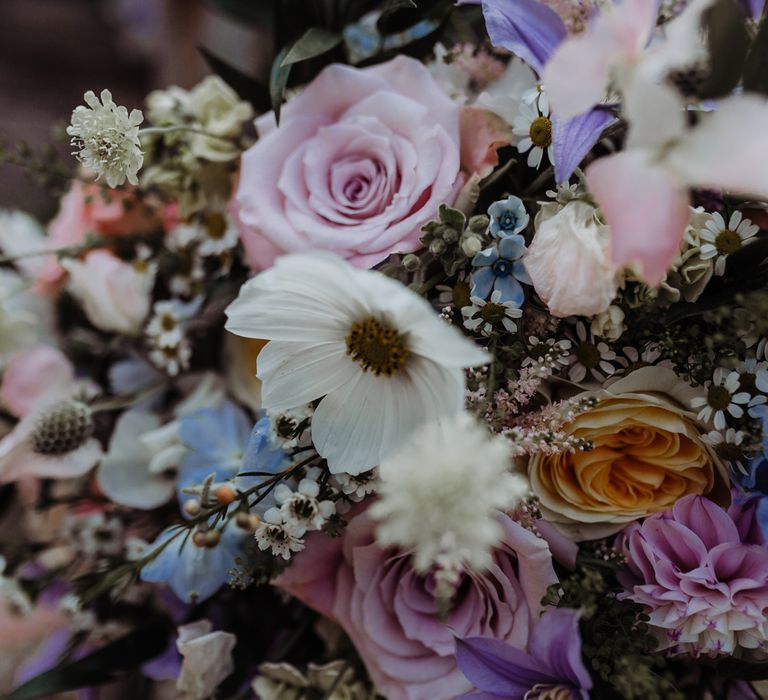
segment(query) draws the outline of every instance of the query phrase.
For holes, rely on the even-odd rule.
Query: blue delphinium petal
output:
[[[514,234],[501,239],[498,244],[499,257],[512,261],[521,257],[526,251],[525,241],[523,237],[518,234]]]
[[[186,533],[176,535],[176,530],[170,528],[163,531],[145,550],[145,555],[151,552],[163,543],[176,536],[154,559],[141,570],[140,576],[143,581],[157,583],[167,583],[181,600],[188,603],[203,601],[215,593],[229,578],[229,571],[236,565],[236,559],[242,557],[247,539],[247,535],[230,522],[224,529],[219,545],[212,547],[198,547],[192,543]]]
[[[496,279],[496,275],[491,267],[483,267],[474,271],[471,276],[472,286],[470,292],[471,296],[486,299],[490,294]]]
[[[533,284],[523,262],[518,260],[513,263],[512,274],[516,279],[524,284],[531,285]]]
[[[502,293],[499,300],[501,303],[512,302],[518,309],[522,304],[525,297],[524,290],[518,281],[511,275],[496,277],[493,289]]]
[[[179,500],[183,505],[191,496],[182,492],[185,488],[200,484],[211,474],[215,474],[215,481],[219,482],[233,479],[241,469],[243,453],[251,428],[248,417],[241,409],[231,402],[225,402],[221,407],[202,409],[182,417],[180,421],[180,437],[190,451],[181,462],[177,479],[177,491]]]
[[[496,246],[492,246],[479,252],[473,257],[472,266],[476,267],[489,266],[496,262],[499,258],[499,251]]]
[[[288,461],[288,456],[282,448],[273,446],[270,441],[271,426],[269,418],[265,417],[257,422],[252,431],[244,455],[240,472],[262,472],[272,474],[276,474],[285,468]],[[259,476],[238,476],[235,480],[236,488],[241,491],[245,491],[259,484],[269,477]],[[252,511],[262,516],[271,507],[275,505],[274,491],[270,491],[260,502],[255,505]]]

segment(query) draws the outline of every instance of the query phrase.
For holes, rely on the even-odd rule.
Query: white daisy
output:
[[[222,255],[236,246],[239,240],[239,234],[230,217],[223,211],[215,211],[207,213],[203,224],[200,228],[198,253],[203,257],[216,256]]]
[[[742,431],[737,431],[731,427],[724,431],[712,431],[702,436],[703,440],[712,447],[718,456],[743,474],[749,473],[745,467],[745,454],[742,445],[745,435]]]
[[[523,93],[521,97],[522,102],[528,105],[536,106],[542,114],[549,115],[549,102],[548,95],[543,84],[537,82],[537,84]]]
[[[292,529],[296,536],[302,536],[309,530],[320,530],[328,519],[335,511],[335,504],[329,500],[319,500],[320,487],[316,480],[305,478],[299,482],[296,492],[285,484],[279,484],[275,490],[275,499],[280,506],[280,511],[284,520]]]
[[[262,381],[262,403],[266,410],[292,409],[323,397],[315,411],[310,429],[317,452],[327,460],[331,472],[357,474],[378,465],[383,457],[398,446],[409,432],[430,420],[459,413],[463,407],[465,385],[464,368],[488,363],[488,354],[441,321],[428,302],[399,283],[376,272],[357,269],[329,252],[281,256],[273,267],[244,284],[237,300],[228,307],[227,329],[237,335],[270,340],[258,357],[257,375]]]
[[[554,163],[552,141],[552,122],[549,116],[548,104],[543,105],[546,109],[540,112],[535,106],[521,102],[519,114],[513,124],[513,133],[521,138],[517,145],[518,151],[522,153],[528,152],[527,165],[538,170],[541,164],[545,150],[550,163]]]
[[[569,363],[569,356],[572,346],[572,342],[566,339],[560,340],[549,338],[543,341],[533,335],[528,338],[529,345],[526,356],[522,361],[523,367],[539,364],[544,364],[554,369],[567,366]]]
[[[469,330],[478,331],[488,337],[500,322],[506,331],[513,334],[517,329],[517,324],[512,320],[522,317],[523,311],[516,306],[514,301],[501,302],[501,291],[495,290],[487,301],[478,297],[470,297],[471,305],[462,307],[461,312],[464,318],[463,326]]]
[[[596,381],[602,382],[609,376],[613,375],[617,369],[613,363],[617,357],[615,352],[604,342],[596,340],[593,334],[587,331],[587,326],[580,320],[575,327],[575,337],[572,337],[573,345],[573,351],[569,358],[570,369],[567,375],[571,381],[578,383],[584,380],[588,371]]]
[[[727,226],[722,215],[718,212],[712,213],[711,218],[705,225],[700,234],[703,243],[700,249],[700,257],[705,260],[715,258],[715,274],[721,277],[724,273],[726,264],[726,258],[731,254],[741,249],[745,245],[755,241],[754,236],[760,229],[748,219],[742,218],[741,211],[735,211],[731,216]]]
[[[123,185],[126,179],[133,185],[138,185],[137,173],[143,164],[144,157],[139,139],[139,126],[143,121],[143,113],[135,108],[130,114],[125,107],[116,105],[109,90],[102,90],[99,100],[92,90],[85,93],[84,99],[88,107],[80,105],[73,111],[70,125],[67,129],[67,134],[72,137],[71,143],[78,149],[75,154],[86,169],[100,176],[104,175],[108,185],[113,188]]]
[[[715,428],[720,431],[726,428],[726,412],[735,418],[741,418],[745,412],[742,406],[748,403],[750,399],[750,394],[740,390],[739,372],[718,367],[713,374],[713,379],[705,384],[707,392],[706,396],[696,397],[691,400],[691,407],[699,410],[697,416],[699,420],[706,422],[712,420]]]
[[[178,344],[172,346],[158,347],[152,349],[149,354],[149,358],[155,366],[162,370],[169,376],[173,377],[178,375],[181,371],[189,368],[192,355],[192,350],[191,346],[186,338],[182,338]]]
[[[641,353],[636,347],[628,346],[621,348],[621,355],[618,355],[616,359],[618,363],[623,369],[626,375],[633,371],[640,368],[656,364],[661,356],[661,351],[653,345],[646,345]]]

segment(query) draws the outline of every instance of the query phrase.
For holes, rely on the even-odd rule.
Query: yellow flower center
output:
[[[398,373],[405,367],[409,354],[405,344],[403,336],[399,334],[397,330],[386,323],[373,318],[369,318],[363,321],[353,323],[349,334],[346,338],[347,353],[352,359],[360,364],[364,371],[372,371],[376,376],[383,375],[390,377]]]
[[[708,390],[707,401],[710,407],[717,411],[723,411],[727,409],[731,402],[731,393],[723,386],[713,386]]]
[[[719,232],[715,240],[715,247],[720,255],[729,255],[741,249],[742,245],[742,241],[738,233],[730,229],[725,229]]]
[[[529,135],[534,145],[544,149],[548,147],[552,144],[552,121],[547,117],[543,116],[539,116],[531,122],[529,130]]]
[[[209,237],[215,240],[219,240],[223,238],[227,229],[226,218],[219,212],[210,213],[206,218],[206,229],[207,227]]]
[[[501,322],[505,318],[506,310],[504,306],[493,302],[487,302],[480,310],[479,314],[481,319],[486,322],[493,324]]]

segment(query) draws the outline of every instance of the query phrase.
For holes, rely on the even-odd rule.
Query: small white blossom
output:
[[[301,426],[313,415],[313,409],[311,405],[306,405],[301,407],[287,410],[268,410],[267,415],[270,421],[270,429],[269,436],[270,444],[275,447],[281,447],[285,450],[297,447],[302,436]]]
[[[569,363],[571,367],[568,374],[570,380],[577,383],[583,381],[589,372],[596,380],[601,382],[616,372],[615,362],[617,355],[605,342],[599,341],[595,338],[593,333],[587,331],[587,326],[580,320],[575,327],[575,336],[573,340],[573,352],[569,357]]]
[[[706,422],[712,421],[716,430],[722,430],[726,428],[726,413],[735,418],[741,418],[744,413],[743,405],[749,403],[751,397],[748,392],[740,391],[740,380],[738,371],[730,371],[724,368],[717,368],[714,373],[713,379],[705,384],[706,396],[696,397],[691,400],[691,407],[699,410],[697,416],[699,420]]]
[[[298,536],[302,536],[308,531],[321,529],[327,520],[335,511],[335,507],[332,501],[318,499],[320,488],[315,480],[308,478],[303,478],[294,493],[286,484],[280,484],[275,490],[275,499],[280,506],[280,511],[283,517],[284,522],[291,526]]]
[[[187,339],[183,338],[176,346],[158,347],[154,348],[150,351],[149,358],[153,364],[170,376],[177,376],[181,371],[189,368],[192,355],[192,348]]]
[[[139,126],[143,121],[143,113],[135,108],[130,114],[125,107],[116,105],[109,90],[103,90],[99,100],[93,91],[87,91],[83,97],[88,107],[81,105],[76,107],[72,114],[71,123],[67,130],[68,135],[72,137],[72,145],[79,149],[75,154],[86,169],[100,176],[104,175],[108,185],[113,188],[123,185],[126,179],[133,185],[138,185],[137,173],[143,164],[144,157],[139,139]]]
[[[554,153],[552,145],[552,123],[550,118],[548,102],[545,98],[543,105],[541,100],[537,106],[521,102],[518,116],[513,123],[513,133],[521,139],[516,146],[520,153],[528,152],[527,165],[532,168],[539,169],[546,151],[550,163],[554,163]]]
[[[436,565],[448,570],[456,570],[464,566],[480,571],[491,564],[491,550],[503,534],[498,519],[499,511],[512,510],[527,493],[528,485],[524,478],[511,472],[511,448],[505,439],[490,436],[486,429],[465,413],[439,423],[434,423],[416,432],[409,443],[393,456],[386,458],[380,465],[379,500],[371,506],[370,513],[380,521],[376,532],[379,545],[413,549],[415,569],[426,572]]]
[[[378,482],[378,469],[374,469],[357,475],[352,475],[344,473],[338,474],[333,476],[332,481],[337,488],[351,500],[357,502],[361,501],[367,494],[375,492]]]
[[[500,290],[495,290],[488,301],[475,297],[470,297],[471,305],[462,308],[461,313],[464,318],[463,326],[469,330],[477,331],[488,337],[493,331],[495,326],[500,323],[507,332],[513,333],[517,330],[517,326],[513,319],[519,319],[523,313],[521,309],[517,308],[513,301],[501,302],[501,294]]]
[[[293,553],[302,551],[305,547],[300,535],[292,524],[286,523],[280,509],[271,507],[264,515],[263,519],[254,533],[257,544],[261,551],[270,550],[273,555],[279,556],[288,561]]]
[[[729,463],[737,470],[746,475],[748,472],[745,466],[745,454],[742,445],[745,435],[742,431],[738,431],[732,428],[729,428],[724,431],[712,431],[702,436],[702,439],[713,448],[720,458]]]
[[[715,265],[714,270],[716,275],[722,276],[725,271],[727,257],[748,244],[754,242],[754,237],[759,230],[758,226],[753,224],[749,219],[745,219],[740,211],[735,211],[731,216],[727,225],[722,215],[717,212],[713,213],[700,233],[700,237],[703,242],[700,249],[700,257],[705,260],[715,258]]]

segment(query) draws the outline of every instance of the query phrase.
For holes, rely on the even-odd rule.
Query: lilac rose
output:
[[[453,609],[444,623],[437,618],[435,610],[435,580],[431,575],[421,576],[414,571],[409,554],[394,550],[384,550],[374,542],[374,521],[364,512],[351,516],[342,540],[333,540],[322,534],[309,536],[305,550],[296,556],[290,568],[278,578],[277,584],[323,614],[335,619],[348,633],[378,690],[389,700],[447,700],[472,690],[472,685],[456,665],[456,637],[485,637],[504,641],[520,649],[527,647],[530,632],[542,609],[541,602],[549,585],[557,581],[548,544],[505,515],[499,517],[505,535],[494,554],[493,564],[485,573],[466,573],[458,585]]]
[[[388,62],[364,69],[332,64],[283,108],[278,127],[271,112],[257,120],[260,140],[243,155],[240,179],[233,206],[250,267],[263,270],[283,253],[322,249],[334,251],[358,267],[370,267],[394,252],[410,252],[419,248],[420,227],[435,216],[440,203],[452,203],[466,176],[460,173],[460,108],[445,95],[423,64],[402,55]]]

